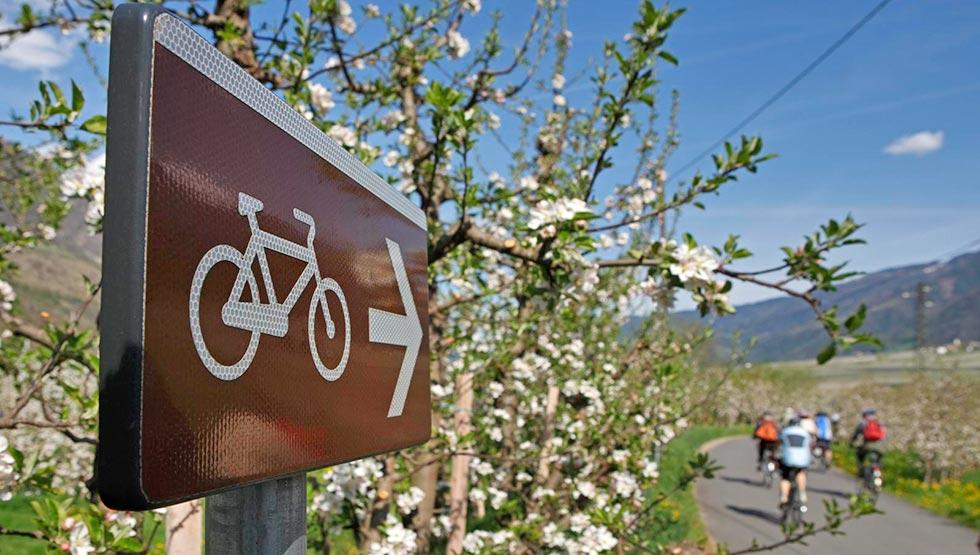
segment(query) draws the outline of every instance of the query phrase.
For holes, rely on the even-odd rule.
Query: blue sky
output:
[[[707,202],[707,212],[685,214],[680,225],[706,242],[719,242],[730,232],[741,234],[744,244],[758,255],[750,264],[756,268],[779,261],[778,245],[794,244],[828,217],[841,217],[849,212],[868,225],[864,233],[870,244],[846,252],[858,270],[871,270],[934,259],[979,238],[980,112],[980,3],[971,0],[922,2],[895,0],[841,49],[745,130],[763,135],[768,149],[780,157]],[[877,2],[867,1],[782,2],[777,0],[674,2],[689,8],[671,33],[667,48],[680,59],[680,67],[660,70],[665,93],[672,87],[681,92],[681,146],[667,170],[679,168],[760,104],[842,34]],[[37,78],[51,78],[63,83],[73,77],[85,86],[94,114],[105,97],[72,37],[50,32],[0,55],[0,116],[23,110],[34,96]],[[570,0],[569,25],[574,34],[573,67],[600,52],[602,40],[621,38],[635,14],[635,2]],[[484,10],[503,9],[505,40],[516,44],[526,22],[529,2],[484,0]],[[768,297],[767,291],[741,286],[732,293],[735,303]],[[925,132],[895,155],[884,149],[902,138]],[[108,56],[104,47],[93,51],[104,73]],[[571,103],[588,99],[588,90],[568,93]],[[0,0],[0,11],[9,15],[11,0]],[[267,4],[259,12],[277,12],[276,4]]]

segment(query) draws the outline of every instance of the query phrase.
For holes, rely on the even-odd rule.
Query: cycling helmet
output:
[[[835,413],[831,415],[831,421],[834,422],[838,422],[841,418],[841,417],[839,413]]]
[[[868,417],[875,416],[876,414],[876,410],[872,408],[866,408],[862,413],[862,417],[866,418]]]
[[[800,424],[800,420],[801,420],[799,416],[792,416],[794,417],[790,418],[788,422],[790,426],[795,426]]]

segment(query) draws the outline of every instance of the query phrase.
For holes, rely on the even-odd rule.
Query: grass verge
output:
[[[693,484],[689,484],[658,505],[653,520],[646,533],[652,542],[664,546],[687,542],[703,545],[708,539],[694,496]],[[695,426],[683,432],[667,445],[659,464],[660,477],[657,486],[649,493],[650,499],[669,492],[677,487],[689,470],[688,463],[694,456],[702,445],[714,439],[736,435],[749,435],[752,427],[746,426],[723,427],[715,426]]]
[[[980,530],[980,469],[968,473],[957,479],[950,479],[925,483],[918,457],[914,454],[902,451],[890,450],[885,453],[883,461],[884,487],[886,491],[926,509],[960,523],[976,530]],[[835,445],[835,464],[845,471],[856,476],[857,472],[856,451],[847,445]]]

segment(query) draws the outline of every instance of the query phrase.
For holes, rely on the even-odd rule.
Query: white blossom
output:
[[[357,143],[357,135],[354,129],[339,124],[335,124],[328,130],[327,135],[342,145],[349,147],[354,147]]]
[[[352,17],[348,16],[343,16],[339,18],[337,23],[337,27],[344,32],[348,34],[352,34],[356,31],[357,27],[356,21]]]
[[[677,261],[669,266],[669,271],[686,284],[694,279],[703,282],[711,281],[714,272],[719,266],[718,260],[708,248],[703,246],[691,247],[686,244],[680,244],[671,255]]]
[[[450,56],[456,58],[461,58],[469,52],[471,43],[456,30],[450,30],[447,34],[447,43]]]
[[[416,533],[412,530],[404,527],[401,522],[392,515],[386,520],[384,531],[384,537],[381,542],[375,542],[371,544],[368,553],[371,555],[413,555],[417,552],[418,544],[418,538]]]
[[[318,83],[310,84],[310,91],[311,103],[318,114],[324,114],[336,105],[332,99],[332,93],[325,87]]]
[[[13,304],[16,299],[16,293],[12,286],[6,281],[0,279],[0,311],[9,312],[13,309]],[[0,450],[1,451],[6,451],[6,443],[4,439],[4,449]]]
[[[592,210],[582,199],[574,198],[563,198],[553,201],[545,199],[538,202],[530,211],[530,218],[528,222],[528,228],[533,229],[538,229],[548,224],[569,221],[581,214],[591,214]]]
[[[416,486],[412,486],[406,493],[398,495],[396,502],[396,505],[403,514],[407,514],[414,510],[424,499],[425,495],[425,491]]]
[[[532,176],[528,175],[521,178],[520,182],[520,186],[525,189],[532,191],[538,190],[539,185],[536,179]]]
[[[499,116],[493,113],[488,113],[488,127],[494,130],[499,129],[501,124],[501,120]]]
[[[563,74],[557,72],[552,79],[552,85],[554,89],[561,89],[565,86],[566,80]]]
[[[87,555],[96,551],[91,543],[90,534],[87,525],[83,522],[76,522],[73,526],[69,535],[69,550],[72,555]]]
[[[400,156],[400,152],[393,150],[389,150],[384,156],[382,160],[383,164],[387,167],[391,167],[395,166],[398,162]]]
[[[9,442],[5,436],[0,435],[0,501],[9,501],[13,496],[13,487],[17,479],[15,468],[15,458],[8,452],[9,446]]]

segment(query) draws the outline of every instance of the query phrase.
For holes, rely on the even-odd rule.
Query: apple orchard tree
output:
[[[562,0],[543,0],[525,7],[531,17],[513,21],[473,0],[437,0],[422,7],[366,4],[354,8],[343,0],[286,2],[258,10],[250,0],[163,3],[224,53],[420,206],[428,219],[428,240],[433,439],[423,446],[308,474],[310,545],[327,551],[338,541],[353,542],[366,553],[411,553],[443,548],[449,553],[600,553],[629,549],[658,550],[648,537],[653,526],[667,526],[657,510],[671,496],[647,494],[658,479],[657,454],[687,423],[690,355],[711,332],[680,333],[667,325],[667,313],[678,295],[690,295],[702,314],[734,312],[726,296],[734,281],[754,282],[810,304],[830,339],[819,359],[872,337],[859,333],[864,310],[843,320],[814,296],[852,274],[825,262],[828,252],[859,241],[854,220],[830,221],[785,253],[783,265],[760,270],[741,269],[751,254],[733,236],[721,245],[706,245],[681,230],[678,215],[758,169],[770,156],[757,136],[730,142],[688,180],[671,180],[663,168],[677,145],[678,94],[658,94],[658,74],[678,62],[664,46],[682,11],[643,1],[626,37],[611,37],[598,52],[578,54]],[[98,279],[86,284],[90,298],[71,318],[36,326],[18,310],[17,290],[10,285],[19,251],[37,248],[54,239],[71,207],[80,204],[92,233],[101,232],[105,117],[84,103],[84,92],[71,82],[40,81],[38,98],[2,123],[0,258],[0,313],[3,317],[0,495],[27,494],[34,500],[37,530],[0,532],[35,537],[74,553],[150,550],[159,515],[117,513],[100,506],[92,459],[97,427],[98,330],[88,325],[99,291]],[[0,25],[0,48],[41,32],[62,31],[76,38],[97,73],[106,63],[93,57],[109,32],[112,4],[99,0],[60,0],[49,5],[27,4]],[[715,467],[699,456],[683,482],[710,475]],[[623,333],[626,319],[638,310],[647,315],[637,334]],[[522,27],[517,45],[505,46],[500,30]],[[565,93],[571,87],[582,90],[589,100],[573,103]]]

